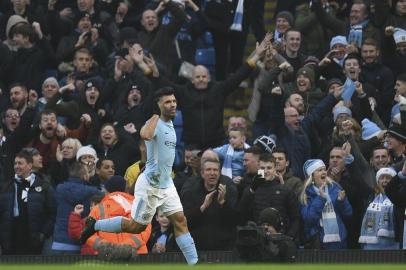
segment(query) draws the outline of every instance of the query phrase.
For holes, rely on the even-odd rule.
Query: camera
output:
[[[257,173],[257,175],[261,178],[265,178],[265,170],[259,169]]]
[[[285,235],[280,233],[274,234],[268,234],[262,226],[258,226],[253,222],[248,222],[247,226],[237,226],[237,235],[236,248],[240,259],[246,262],[294,262],[296,257],[296,245],[291,237]]]

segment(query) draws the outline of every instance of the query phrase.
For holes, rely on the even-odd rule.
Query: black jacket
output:
[[[54,190],[50,184],[37,176],[35,180],[29,189],[28,194],[28,203],[27,207],[28,213],[28,224],[30,239],[27,239],[27,245],[31,245],[32,252],[37,254],[41,253],[44,239],[52,235],[55,221],[56,211],[56,203],[54,195]],[[12,250],[12,244],[14,240],[12,233],[13,229],[13,211],[15,199],[15,188],[14,179],[11,180],[0,195],[0,243],[3,250],[3,254],[9,254],[9,252],[16,252]]]
[[[376,111],[387,127],[389,124],[391,111],[393,100],[395,94],[394,87],[394,77],[392,71],[387,67],[380,63],[374,63],[372,64],[364,64],[362,67],[362,76],[367,83],[372,86],[368,94],[370,97],[374,97],[377,103]]]
[[[403,243],[404,227],[405,218],[406,198],[406,179],[402,179],[397,176],[395,176],[389,183],[385,188],[385,192],[388,197],[395,206],[395,239],[399,242],[401,247]]]
[[[10,67],[7,71],[9,83],[22,83],[29,89],[33,89],[40,93],[42,84],[45,78],[45,73],[46,69],[54,66],[56,64],[54,51],[49,42],[44,38],[36,43],[30,48],[20,48],[17,52],[13,52],[13,60]]]
[[[168,73],[171,74],[171,71],[174,57],[173,53],[175,52],[174,45],[174,40],[186,17],[186,13],[175,3],[170,1],[165,5],[173,16],[170,22],[166,25],[161,25],[157,27],[154,31],[150,32],[143,30],[138,33],[138,38],[141,45],[144,49],[153,55],[156,60],[164,65]]]
[[[286,187],[275,180],[271,181],[267,181],[258,187],[255,193],[251,193],[249,186],[245,189],[239,204],[238,208],[244,218],[244,223],[249,220],[258,221],[260,213],[264,208],[272,207],[278,210],[283,220],[283,227],[282,232],[287,235],[296,238],[299,230],[300,222],[299,204],[296,195]]]
[[[3,128],[4,132],[4,140],[1,144],[0,149],[0,161],[3,169],[2,173],[5,180],[11,179],[14,175],[14,159],[16,154],[32,139],[30,131],[33,120],[36,112],[32,109],[28,108],[21,117],[19,125],[14,132],[11,132],[6,129],[6,127]]]
[[[178,103],[182,112],[184,125],[183,138],[184,142],[188,144],[195,144],[201,149],[222,145],[225,139],[225,135],[223,127],[224,104],[226,98],[232,91],[237,89],[239,84],[250,75],[252,68],[246,63],[233,74],[229,76],[226,80],[218,82],[210,82],[207,89],[201,90],[196,89],[190,82],[185,85],[176,85],[164,79],[159,79],[160,86],[171,85],[175,90]]]
[[[221,207],[218,203],[215,196],[212,203],[203,213],[200,211],[200,207],[203,203],[207,194],[209,193],[204,186],[202,177],[198,176],[198,177],[190,181],[191,185],[185,185],[182,190],[181,194],[181,198],[184,209],[185,215],[188,221],[190,231],[193,237],[198,250],[231,250],[233,247],[235,239],[235,232],[237,215],[235,210],[235,206],[237,201],[237,190],[232,180],[225,176],[221,176],[219,182],[226,185],[226,203]]]
[[[140,158],[140,155],[137,141],[130,135],[124,135],[124,130],[122,135],[117,134],[118,136],[118,140],[112,147],[106,148],[102,145],[97,145],[96,150],[98,157],[101,157],[113,160],[115,167],[115,171],[116,175],[124,175],[128,167]]]

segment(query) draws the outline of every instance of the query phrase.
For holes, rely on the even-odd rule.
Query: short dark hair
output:
[[[366,38],[362,44],[361,48],[364,45],[368,45],[373,46],[377,49],[380,49],[378,42],[375,39],[371,38]]]
[[[26,160],[27,163],[31,163],[31,164],[33,163],[33,159],[31,155],[27,152],[22,150],[23,151],[19,151],[21,152],[17,153],[15,157],[17,158],[21,158]]]
[[[346,61],[352,59],[356,59],[359,65],[361,65],[361,60],[359,54],[355,53],[351,53],[344,59],[343,64],[344,67],[346,62]]]
[[[96,163],[96,168],[99,169],[100,169],[104,161],[109,160],[107,161],[112,161],[114,165],[114,161],[113,160],[109,158],[104,157],[99,159],[98,160]]]
[[[44,115],[48,115],[55,114],[53,115],[57,116],[57,114],[54,110],[48,109],[43,110],[40,114],[40,115],[39,119],[41,120]]]
[[[11,88],[19,87],[24,91],[28,92],[28,90],[25,84],[24,84],[20,82],[15,82],[17,83],[13,83],[9,86],[9,90],[13,89]]]
[[[389,151],[388,149],[383,146],[385,145],[381,145],[374,147],[371,152],[371,157],[373,157],[375,151],[378,150],[386,150],[386,151],[389,155]]]
[[[275,159],[272,155],[273,154],[268,153],[264,153],[260,155],[259,160],[259,161],[266,162],[270,162],[274,164],[276,164],[276,160]]]
[[[185,150],[190,151],[196,150],[200,150],[200,149],[197,144],[186,144],[185,146]]]
[[[24,148],[20,151],[26,153],[32,157],[38,155],[40,155],[40,152],[35,148],[31,147],[28,147]]]
[[[2,112],[1,113],[1,117],[4,121],[5,117],[6,119],[7,111],[12,110],[17,111],[17,112],[20,117],[20,114],[17,109],[16,109],[12,107],[8,107],[7,109]]]
[[[103,124],[100,128],[99,133],[100,133],[102,129],[103,129],[107,126],[111,126],[114,130],[116,132],[117,134],[117,132],[116,128],[114,124],[109,122],[107,122]]]
[[[77,53],[83,53],[87,54],[91,57],[93,58],[93,54],[92,53],[88,48],[84,47],[80,47],[76,49],[74,54],[74,58],[75,58]]]
[[[29,37],[28,38],[31,43],[33,43],[37,40],[37,36],[32,26],[28,24],[21,24],[14,27],[12,29],[12,33],[10,33],[11,37],[14,37],[14,35],[19,34],[20,34],[25,37]]]
[[[396,78],[396,80],[402,81],[402,82],[406,83],[406,73],[403,73],[399,74]]]
[[[251,146],[250,148],[244,150],[245,153],[250,153],[254,155],[257,155],[258,156],[262,154],[263,152],[260,147],[253,145],[255,146]]]
[[[286,160],[289,161],[289,159],[288,152],[284,149],[280,147],[275,147],[275,148],[272,153],[280,153],[284,154]]]
[[[105,194],[103,193],[97,193],[93,195],[92,195],[89,200],[90,200],[91,203],[97,204],[101,202],[105,196]]]
[[[70,177],[83,178],[83,177],[87,171],[86,171],[87,169],[85,165],[79,162],[73,162],[70,167],[69,170],[69,175]]]
[[[298,29],[294,28],[290,28],[284,33],[283,38],[284,36],[284,40],[287,40],[288,33],[291,32],[298,32],[302,37],[302,34]]]
[[[175,95],[175,90],[171,87],[162,87],[155,92],[154,97],[154,102],[157,103],[160,99],[161,97],[166,96]]]

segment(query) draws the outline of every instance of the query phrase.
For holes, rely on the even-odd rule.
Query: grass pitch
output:
[[[323,270],[349,270],[353,269],[360,270],[406,270],[406,264],[327,264],[291,264],[287,265],[273,264],[201,264],[193,267],[193,269],[206,270],[270,270],[268,269],[277,270]],[[117,269],[128,270],[165,270],[192,269],[187,264],[153,264],[149,265],[145,264],[87,264],[78,263],[80,264],[64,265],[55,265],[51,264],[43,265],[2,265],[1,270],[40,270],[44,269],[67,270],[89,270],[93,269],[102,270],[113,270]]]

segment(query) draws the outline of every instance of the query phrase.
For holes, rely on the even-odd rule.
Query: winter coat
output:
[[[90,207],[90,197],[97,194],[101,194],[100,190],[92,186],[88,186],[84,180],[78,178],[70,177],[67,181],[57,186],[56,191],[57,213],[53,237],[54,243],[56,242],[76,246],[78,251],[80,248],[78,241],[70,238],[68,234],[68,219],[70,214],[74,209],[75,205],[79,204],[83,204],[85,209],[84,214],[86,216],[88,215]]]
[[[399,243],[402,248],[403,243],[404,231],[405,213],[406,203],[406,177],[401,173],[403,177],[395,176],[389,183],[385,188],[385,192],[389,199],[391,200],[395,207],[395,238]]]
[[[33,252],[40,255],[45,239],[52,235],[55,221],[56,211],[56,206],[54,190],[51,185],[40,177],[36,176],[35,180],[29,189],[28,194],[27,208],[28,210],[28,224],[30,239],[27,239],[27,245],[31,245]],[[0,195],[0,243],[3,254],[9,254],[12,243],[13,218],[13,212],[15,200],[15,190],[16,186],[12,177],[12,180],[3,191]]]
[[[181,192],[181,198],[185,215],[188,221],[190,231],[196,245],[197,250],[229,250],[233,247],[235,239],[235,231],[237,215],[235,210],[235,206],[237,201],[237,190],[232,180],[222,175],[219,182],[226,185],[226,201],[222,207],[218,203],[215,196],[210,206],[202,213],[200,207],[203,203],[207,194],[211,192],[206,190],[202,177],[198,175],[197,179],[192,180],[188,180],[190,184],[184,186]]]
[[[304,222],[304,227],[305,239],[309,240],[318,233],[322,242],[324,234],[322,226],[321,228],[320,221],[322,217],[322,212],[327,199],[317,194],[312,185],[310,185],[305,190],[307,197],[307,205],[301,204],[301,215]],[[338,193],[343,189],[336,183],[334,182],[328,186],[328,193],[331,199],[333,205],[337,220],[341,242],[325,243],[325,249],[337,249],[346,247],[347,230],[344,224],[343,220],[351,217],[352,213],[352,208],[347,198],[342,201],[337,200]]]
[[[113,145],[109,147],[105,147],[104,145],[100,144],[96,147],[96,151],[99,158],[103,157],[104,158],[113,160],[115,167],[115,171],[116,175],[124,175],[128,167],[130,166],[140,158],[140,155],[138,147],[138,143],[132,135],[128,134],[118,135],[119,137],[117,141]],[[124,131],[123,133],[128,133]]]
[[[298,205],[298,201],[296,195],[285,186],[280,184],[276,179],[271,181],[266,181],[256,189],[254,193],[251,193],[249,186],[245,189],[239,204],[238,208],[244,218],[243,223],[246,223],[246,221],[251,220],[258,222],[261,211],[268,207],[272,207],[279,211],[283,221],[282,232],[287,235],[295,239],[299,230],[300,221],[300,217]]]
[[[224,104],[227,97],[232,91],[236,90],[241,82],[248,77],[253,69],[246,63],[233,74],[229,76],[226,80],[217,82],[210,82],[207,89],[200,90],[195,88],[193,84],[189,82],[185,85],[176,85],[163,78],[159,78],[157,84],[161,86],[171,85],[175,89],[179,107],[182,112],[184,125],[183,136],[184,142],[188,144],[195,144],[201,149],[222,145],[225,139],[225,135],[223,125]]]
[[[172,53],[174,52],[174,40],[186,17],[186,13],[174,2],[170,1],[164,6],[173,14],[173,19],[169,24],[165,25],[161,25],[151,32],[148,32],[144,30],[138,32],[138,38],[140,43],[143,48],[153,55],[156,60],[164,65],[170,75],[173,63],[173,57]],[[169,47],[162,49],[163,45]]]

